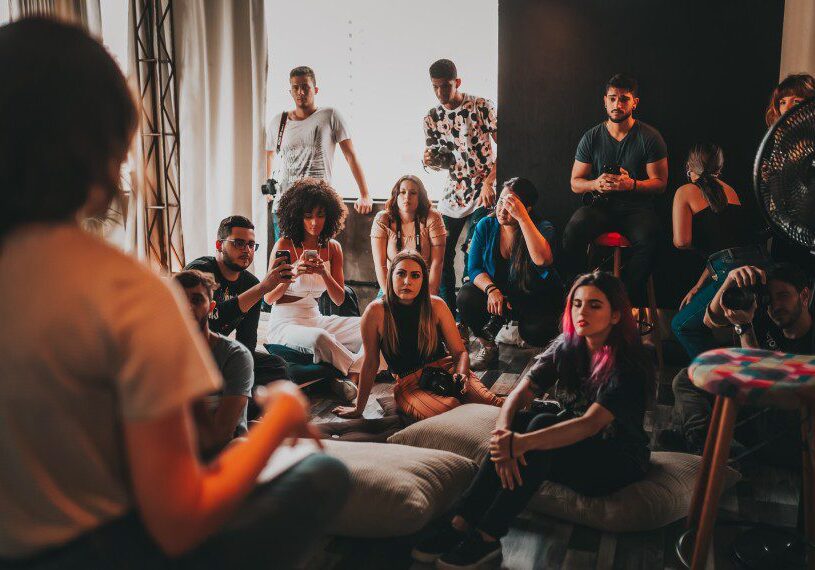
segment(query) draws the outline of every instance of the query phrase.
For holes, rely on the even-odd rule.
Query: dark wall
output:
[[[750,179],[754,156],[764,131],[763,115],[769,94],[778,81],[784,0],[501,0],[499,4],[499,120],[500,142],[499,181],[514,175],[530,177],[543,195],[538,206],[561,231],[581,200],[569,190],[569,178],[577,143],[584,132],[606,118],[601,99],[604,82],[616,72],[626,72],[640,80],[640,104],[634,116],[659,129],[669,149],[670,178],[667,191],[657,204],[665,225],[664,246],[656,273],[656,286],[661,306],[674,307],[698,277],[701,265],[692,253],[675,251],[670,242],[670,201],[676,188],[685,181],[684,165],[689,147],[696,141],[709,140],[723,146],[725,157],[724,179],[736,188],[745,203],[754,204]]]

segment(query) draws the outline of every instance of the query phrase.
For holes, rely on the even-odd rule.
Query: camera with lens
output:
[[[461,395],[463,385],[454,376],[454,375],[441,368],[437,367],[427,366],[422,371],[418,384],[421,389],[441,396],[450,397],[457,397]]]
[[[500,315],[492,315],[486,324],[482,328],[479,336],[484,339],[490,342],[494,341],[496,336],[501,329],[507,322],[507,318]]]
[[[734,311],[747,311],[751,309],[754,303],[758,306],[765,306],[769,304],[769,296],[766,285],[760,283],[755,285],[743,286],[733,285],[724,291],[721,298],[721,303],[723,307]]]
[[[279,183],[275,180],[269,177],[266,182],[261,185],[261,193],[264,195],[269,195],[274,196],[277,192],[278,187]]]
[[[443,145],[442,146],[432,147],[430,149],[430,156],[427,165],[432,168],[449,170],[455,166],[456,161],[451,149]]]

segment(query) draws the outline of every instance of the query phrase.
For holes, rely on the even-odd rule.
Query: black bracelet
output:
[[[495,284],[491,283],[484,289],[485,294],[489,295],[490,293],[493,289],[497,289],[497,287]]]
[[[514,437],[514,431],[510,431],[509,450],[509,454],[511,459],[514,459],[513,445]]]

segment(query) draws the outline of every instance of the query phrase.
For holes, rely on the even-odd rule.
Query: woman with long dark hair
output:
[[[552,245],[554,228],[550,222],[541,219],[533,209],[539,194],[529,179],[513,178],[504,183],[494,213],[479,221],[470,246],[468,266],[470,282],[461,287],[457,300],[461,320],[481,342],[481,348],[472,359],[473,370],[485,370],[498,362],[498,348],[493,337],[507,320],[518,320],[520,337],[533,346],[543,346],[557,334],[557,316],[561,309],[562,291],[560,279],[552,267],[554,256]]]
[[[578,277],[569,293],[562,319],[562,333],[535,362],[508,397],[500,412],[490,443],[490,450],[474,480],[455,508],[451,524],[416,546],[412,554],[416,560],[427,562],[435,560],[440,569],[478,568],[500,556],[500,538],[506,534],[513,519],[522,511],[544,481],[553,481],[570,487],[581,494],[592,496],[607,494],[643,478],[649,465],[648,439],[642,426],[646,405],[656,380],[652,357],[642,345],[629,300],[622,282],[608,273],[595,272]],[[523,412],[532,401],[534,392],[550,392],[557,382],[555,396],[565,408],[560,414]]]
[[[481,403],[501,406],[503,399],[490,392],[470,370],[469,358],[451,312],[443,300],[429,294],[429,272],[423,257],[415,251],[405,250],[396,255],[389,269],[384,298],[372,302],[363,314],[361,326],[365,355],[359,379],[359,394],[355,405],[337,407],[333,411],[343,417],[360,417],[365,408],[378,367],[380,350],[388,364],[389,369],[397,378],[394,393],[396,403],[404,413],[416,419],[422,419],[445,412],[463,403]],[[440,390],[422,386],[422,376],[432,374],[452,390],[448,394]]]
[[[439,290],[447,232],[440,213],[433,207],[422,181],[416,175],[404,175],[397,180],[392,189],[391,194],[383,209],[375,216],[371,230],[371,244],[377,280],[379,284],[381,293],[385,291],[389,265],[393,259],[401,250],[412,249],[421,254],[429,269],[429,286],[431,295],[437,295]]]
[[[221,388],[223,382],[179,289],[143,264],[81,228],[80,218],[104,216],[118,189],[121,168],[140,118],[120,69],[101,44],[76,27],[44,19],[24,19],[0,28],[0,183],[0,310],[4,323],[0,337],[0,568],[224,568],[238,561],[252,567],[294,567],[343,504],[350,476],[341,461],[319,454],[309,456],[269,483],[259,483],[257,478],[283,440],[308,431],[309,403],[293,383],[277,383],[265,388],[264,417],[247,434],[246,441],[228,448],[207,465],[199,459],[191,412],[193,402]],[[270,270],[275,280],[290,266],[280,264]],[[258,546],[274,536],[274,548]]]
[[[763,248],[756,244],[755,230],[746,221],[746,216],[737,192],[720,178],[724,162],[722,148],[712,143],[703,143],[692,146],[686,163],[688,183],[677,189],[673,202],[673,243],[679,249],[694,249],[706,259],[706,266],[696,283],[682,300],[679,311],[671,322],[673,333],[691,358],[715,346],[711,331],[702,323],[705,311],[730,269],[746,264],[763,266],[769,260]]]

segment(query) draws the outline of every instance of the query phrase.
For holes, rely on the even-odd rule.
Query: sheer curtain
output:
[[[267,58],[262,0],[176,0],[174,7],[176,58],[179,90],[182,227],[187,261],[213,253],[217,227],[222,218],[236,213],[254,220],[258,240],[266,236],[266,205],[259,189],[265,173],[263,113],[265,102]],[[258,273],[265,271],[266,261],[260,254],[256,259],[254,270]]]

